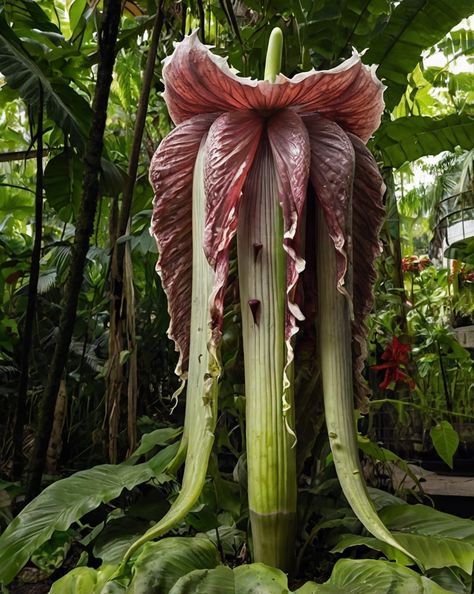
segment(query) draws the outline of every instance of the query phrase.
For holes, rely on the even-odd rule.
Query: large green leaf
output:
[[[109,578],[115,569],[115,567],[110,565],[105,565],[97,570],[86,567],[78,567],[74,569],[54,583],[49,594],[97,594],[102,591],[107,579]]]
[[[453,151],[456,146],[469,150],[472,146],[472,140],[474,136],[474,120],[466,115],[458,115],[454,114],[440,118],[434,118],[418,116],[403,117],[393,121],[382,124],[375,136],[375,141],[382,154],[385,165],[398,168],[406,162],[410,162],[427,155],[435,155],[445,151]]]
[[[379,489],[372,487],[368,487],[368,491],[374,505],[377,511],[379,511],[385,507],[396,504],[405,504],[404,500],[391,494]]]
[[[9,525],[0,538],[0,584],[8,584],[26,563],[33,552],[43,543],[50,538],[54,531],[66,530],[84,515],[98,506],[115,498],[125,489],[132,489],[137,485],[149,480],[164,470],[177,452],[177,443],[169,446],[157,454],[153,460],[136,466],[120,465],[102,465],[75,474],[52,484],[30,503],[23,510]]]
[[[438,511],[427,506],[419,504],[414,505],[403,504],[399,505],[393,505],[386,507],[380,512],[380,516],[389,529],[396,531],[405,532],[430,536],[432,535],[436,536],[459,539],[474,545],[474,521],[457,517],[453,515]]]
[[[149,526],[149,522],[135,518],[127,517],[129,515],[110,521],[99,535],[94,544],[93,552],[95,557],[100,558],[103,563],[118,565],[121,561],[125,552],[132,543],[145,532]]]
[[[63,152],[49,160],[44,171],[44,186],[46,199],[50,205],[64,221],[74,220],[79,210],[82,188],[83,170],[83,166],[77,155],[71,152]]]
[[[210,570],[200,570],[194,571],[180,578],[171,590],[169,594],[291,594],[288,587],[288,577],[278,569],[258,563],[243,565],[232,570],[222,565]],[[322,585],[318,585],[313,582],[308,582],[293,594],[343,594],[340,590]],[[164,591],[159,594],[168,594]]]
[[[344,559],[337,561],[329,580],[324,584],[339,587],[343,593],[358,594],[452,594],[427,578],[407,568],[394,563],[384,561],[364,559],[363,560]]]
[[[391,110],[395,107],[404,93],[408,84],[407,77],[415,68],[419,60],[423,50],[429,48],[442,38],[457,24],[463,19],[471,15],[473,10],[472,0],[404,0],[398,4],[391,15],[387,25],[383,31],[372,39],[369,51],[365,54],[364,61],[369,64],[380,64],[377,73],[388,87],[384,96],[387,107]]]
[[[236,594],[285,594],[288,590],[288,583],[286,574],[280,570],[260,563],[255,563],[251,565],[244,565],[234,568]]]
[[[452,468],[453,466],[453,457],[459,445],[459,435],[449,422],[443,419],[442,421],[430,429],[430,435],[435,449],[439,456]]]
[[[199,538],[171,537],[155,542],[149,542],[145,544],[135,562],[133,568],[133,578],[128,590],[129,594],[168,594],[178,579],[196,569],[214,569],[220,562],[218,552],[214,545],[205,537]]]
[[[214,592],[221,594],[236,594],[235,587],[235,581],[234,574],[231,568],[221,565],[213,569],[209,569],[195,570],[180,578],[170,590],[169,594],[210,594]]]
[[[423,577],[409,569],[393,563],[370,560],[342,560],[337,563],[329,580],[324,584],[307,582],[292,594],[366,594],[433,594],[449,594],[446,590],[427,578]],[[227,568],[221,566],[209,571],[195,571],[178,580],[170,592],[159,590],[159,594],[290,594],[287,576],[280,570],[257,563],[237,567],[232,572]]]
[[[12,88],[17,90],[24,101],[36,107],[39,103],[40,94],[39,89],[43,89],[45,106],[49,117],[62,129],[69,134],[73,143],[82,151],[84,147],[84,140],[88,132],[91,113],[90,107],[86,100],[61,80],[51,79],[42,68],[41,64],[32,59],[25,50],[21,40],[9,26],[6,21],[2,10],[0,7],[0,72],[4,75],[8,85]]]
[[[376,31],[380,30],[383,23],[387,21],[390,11],[390,0],[351,0],[351,2],[334,2],[334,0],[324,0],[319,2],[295,2],[291,4],[300,22],[300,33],[303,43],[308,45],[315,66],[321,66],[325,67],[337,64],[341,57],[346,56],[352,46],[361,51],[368,47],[371,39]],[[307,61],[304,65],[304,69],[310,68],[311,64]],[[309,56],[303,56],[308,60]]]
[[[393,532],[397,540],[420,561],[426,570],[447,567],[459,567],[471,575],[474,561],[474,545],[452,538]],[[356,535],[345,535],[332,550],[332,552],[342,552],[349,547],[363,545],[382,552],[390,560],[394,560],[403,565],[412,565],[413,561],[395,548],[375,538]]]

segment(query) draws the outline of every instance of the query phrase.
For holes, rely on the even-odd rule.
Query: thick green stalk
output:
[[[285,336],[286,257],[283,247],[283,224],[273,159],[269,145],[265,138],[262,142],[245,185],[240,209],[237,236],[245,373],[247,457],[249,503],[254,553],[254,560],[288,570],[291,566],[294,550],[296,503],[296,467],[294,438],[285,425],[285,419],[293,427],[293,395],[291,387],[285,391],[285,403],[283,397],[286,355]],[[286,412],[286,402],[290,408]]]
[[[353,511],[368,531],[376,537],[400,550],[410,557],[414,556],[400,546],[379,518],[367,490],[360,463],[356,436],[354,414],[350,311],[348,297],[337,290],[336,281],[336,258],[334,245],[329,235],[323,212],[318,208],[317,245],[317,272],[319,335],[322,379],[324,396],[325,415],[330,444],[337,473],[343,492]]]
[[[209,316],[209,301],[214,285],[214,272],[209,265],[202,249],[205,215],[205,198],[203,169],[205,137],[199,151],[194,171],[193,192],[193,267],[190,348],[186,404],[185,426],[182,446],[179,453],[180,458],[186,448],[185,468],[181,490],[177,498],[166,515],[131,546],[125,555],[123,563],[127,561],[134,552],[145,543],[164,534],[184,518],[196,502],[202,490],[207,472],[208,463],[214,440],[214,432],[217,414],[217,386],[220,369],[215,354],[207,348],[210,341]]]

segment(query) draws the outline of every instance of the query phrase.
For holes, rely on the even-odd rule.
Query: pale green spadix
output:
[[[283,33],[279,27],[275,27],[272,31],[269,40],[266,57],[264,76],[264,80],[273,83],[280,72],[281,68],[283,41]]]

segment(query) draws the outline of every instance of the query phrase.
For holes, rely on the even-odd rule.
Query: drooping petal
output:
[[[188,362],[191,307],[192,267],[192,203],[193,171],[196,158],[202,138],[216,118],[216,114],[204,114],[195,117],[179,125],[162,141],[153,158],[150,167],[150,180],[155,193],[151,232],[157,241],[159,256],[157,267],[168,299],[168,309],[170,316],[168,336],[174,340],[180,355],[176,371],[180,375],[186,371]]]
[[[166,471],[173,473],[179,466],[185,453],[185,467],[180,492],[165,515],[130,546],[125,555],[124,563],[145,543],[166,533],[183,519],[195,505],[201,493],[205,482],[209,460],[213,448],[217,411],[218,381],[221,370],[220,361],[214,358],[210,348],[209,305],[210,296],[214,287],[214,272],[209,264],[202,248],[205,220],[205,212],[206,198],[204,184],[204,161],[206,134],[204,134],[196,157],[193,174],[192,193],[192,225],[193,249],[190,258],[193,267],[191,319],[188,374],[184,427],[180,447],[173,461],[166,467]]]
[[[289,110],[280,110],[268,121],[267,132],[275,167],[279,198],[282,209],[283,219],[283,246],[288,256],[286,264],[286,289],[287,299],[285,311],[285,337],[286,353],[283,382],[283,408],[285,416],[288,411],[289,404],[286,395],[291,383],[288,372],[292,365],[294,357],[292,337],[297,331],[296,319],[303,320],[303,316],[295,301],[295,289],[300,274],[304,269],[305,263],[300,254],[299,235],[297,231],[306,197],[310,162],[310,150],[308,133],[299,115]]]
[[[374,158],[367,148],[356,136],[349,134],[349,138],[355,150],[355,168],[353,194],[353,307],[354,312],[353,333],[353,349],[355,398],[359,406],[363,409],[368,391],[366,383],[362,376],[362,372],[367,355],[367,330],[365,319],[373,306],[373,285],[376,279],[376,273],[374,265],[375,259],[381,254],[382,248],[381,243],[378,238],[384,215],[384,210],[382,200],[385,189],[384,183]]]
[[[363,64],[356,53],[349,59],[332,69],[318,72],[314,71],[298,74],[291,79],[280,74],[274,83],[254,80],[237,76],[235,71],[229,67],[226,60],[212,53],[209,48],[201,43],[195,32],[176,45],[173,54],[164,61],[163,76],[165,83],[165,97],[173,122],[179,123],[199,113],[255,109],[275,111],[287,107],[303,113],[318,112],[337,122],[344,128],[366,141],[379,125],[383,106],[382,92],[385,86],[375,77],[373,69]]]
[[[204,249],[207,257],[216,272],[215,289],[211,297],[211,310],[214,345],[217,343],[222,324],[224,293],[227,279],[230,243],[235,235],[237,228],[239,204],[242,193],[242,188],[257,151],[263,128],[263,119],[255,113],[248,111],[226,113],[219,116],[211,126],[206,143],[205,184],[207,199],[205,236],[204,241]]]
[[[267,131],[275,165],[280,202],[282,208],[284,224],[284,248],[289,256],[287,263],[287,292],[289,300],[289,309],[292,316],[301,319],[302,315],[293,301],[293,294],[299,275],[304,268],[304,262],[299,253],[296,234],[306,197],[310,162],[310,150],[308,133],[301,118],[295,113],[289,110],[283,110],[276,113],[268,123]],[[293,333],[291,328],[286,327],[286,334],[287,339]]]
[[[337,124],[317,115],[303,117],[309,136],[311,152],[310,180],[324,212],[330,235],[336,249],[337,275],[337,283],[340,290],[343,286],[349,258],[351,257],[350,232],[351,224],[349,210],[352,189],[354,170],[354,149],[347,135]]]

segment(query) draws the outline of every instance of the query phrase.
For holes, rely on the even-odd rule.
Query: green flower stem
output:
[[[394,538],[379,518],[368,493],[360,464],[354,417],[351,338],[351,324],[348,297],[339,292],[336,285],[336,258],[334,245],[329,235],[323,213],[319,208],[318,217],[317,240],[318,245],[317,258],[319,340],[320,344],[321,367],[326,423],[334,462],[341,487],[345,496],[353,511],[368,531],[377,538],[393,546],[415,560],[414,556],[403,548]]]
[[[185,467],[181,491],[167,514],[132,545],[127,552],[122,563],[123,566],[134,552],[145,543],[164,534],[184,518],[196,502],[203,488],[213,443],[217,414],[217,386],[220,369],[215,353],[210,352],[208,345],[210,340],[209,319],[209,303],[214,284],[214,272],[209,265],[202,249],[205,215],[205,198],[203,169],[205,137],[199,151],[194,171],[193,196],[193,266],[190,350],[186,404],[185,424],[183,438],[178,457],[181,459],[186,449]]]
[[[283,383],[286,357],[285,334],[286,255],[283,249],[283,225],[281,208],[279,204],[274,162],[268,142],[263,140],[245,186],[240,210],[237,237],[245,374],[247,461],[249,505],[252,533],[254,560],[286,570],[291,568],[294,550],[296,504],[296,448],[292,448],[295,439],[286,428],[283,403]],[[294,426],[293,413],[293,395],[291,387],[285,392],[286,400],[290,406],[286,419],[290,426]]]
[[[281,30],[279,27],[275,27],[272,31],[269,40],[266,57],[264,76],[264,80],[273,83],[281,70],[283,35]]]

